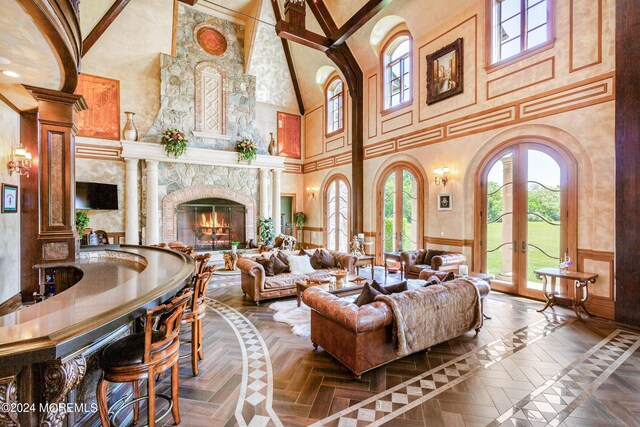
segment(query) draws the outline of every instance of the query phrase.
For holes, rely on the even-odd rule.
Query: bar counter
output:
[[[104,247],[82,248],[75,262],[55,265],[38,266],[34,268],[74,267],[82,271],[83,276],[75,285],[41,302],[0,317],[0,392],[13,387],[16,400],[23,403],[38,401],[38,395],[44,395],[47,402],[66,400],[68,391],[79,385],[87,370],[87,358],[116,338],[128,333],[132,322],[146,310],[168,300],[187,283],[193,273],[195,265],[193,258],[176,251],[160,248],[129,245],[113,245]],[[41,414],[36,418],[19,415],[21,425],[31,425],[39,417],[39,424],[46,420],[56,423],[58,414]],[[64,372],[63,378],[50,382],[47,370]],[[50,391],[56,387],[67,391],[64,396],[57,396]],[[5,420],[18,414],[0,414],[0,426]],[[41,392],[34,393],[33,388],[42,388]]]

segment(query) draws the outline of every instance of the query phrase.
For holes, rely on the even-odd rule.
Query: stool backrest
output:
[[[146,311],[144,363],[149,363],[152,359],[152,355],[162,357],[164,354],[155,354],[157,349],[165,348],[170,349],[174,343],[177,350],[178,336],[180,330],[182,317],[186,307],[193,294],[193,290],[187,289],[181,291],[169,302]],[[153,342],[152,337],[154,322],[159,316],[158,329],[164,332],[164,338]]]
[[[193,257],[196,263],[195,275],[204,273],[206,267],[211,255],[210,253],[205,253],[201,254],[198,254],[194,256]]]
[[[212,276],[212,272],[208,271],[195,276],[196,278],[193,291],[194,293],[192,301],[192,308],[193,312],[196,312],[198,307],[203,304],[206,292],[207,287],[210,281]]]
[[[192,256],[193,256],[194,252],[195,252],[193,246],[181,246],[176,247],[171,247],[171,249],[175,250],[182,253]]]

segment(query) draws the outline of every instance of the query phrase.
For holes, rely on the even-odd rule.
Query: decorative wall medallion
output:
[[[224,34],[216,27],[208,23],[201,23],[194,28],[194,37],[197,44],[206,52],[213,56],[219,57],[224,55],[227,51],[229,42]]]

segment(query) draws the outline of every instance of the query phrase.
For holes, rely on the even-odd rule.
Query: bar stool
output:
[[[134,404],[133,420],[135,424],[139,419],[139,401],[147,399],[148,426],[152,427],[171,411],[176,424],[180,423],[178,386],[179,334],[184,312],[193,292],[188,289],[182,291],[168,303],[147,310],[145,316],[145,332],[129,335],[108,345],[102,352],[100,362],[103,374],[97,386],[97,397],[100,419],[103,427],[114,425],[120,412],[129,405]],[[156,376],[171,368],[171,396],[157,395],[169,402],[169,408],[156,420],[155,411],[156,403],[156,394],[155,390]],[[128,402],[120,401],[117,407],[109,411],[107,400],[107,389],[109,382],[118,383],[133,382],[133,399]],[[147,396],[139,397],[139,380],[147,379]],[[153,328],[157,320],[158,326]]]
[[[199,375],[199,368],[198,364],[199,360],[203,360],[203,350],[202,346],[203,336],[203,320],[206,315],[205,293],[215,267],[208,267],[204,266],[203,272],[194,276],[193,286],[190,290],[194,293],[189,305],[185,310],[182,320],[183,325],[187,324],[191,324],[191,353],[182,355],[181,358],[191,357],[191,362],[193,376]]]

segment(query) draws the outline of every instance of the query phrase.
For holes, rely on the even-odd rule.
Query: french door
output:
[[[496,289],[516,294],[540,298],[542,289],[540,281],[535,278],[534,270],[545,267],[557,267],[561,258],[566,254],[575,257],[575,233],[571,233],[570,222],[575,228],[575,204],[569,196],[575,183],[570,181],[570,169],[565,158],[549,146],[539,143],[521,143],[501,150],[484,166],[481,177],[482,206],[479,213],[481,225],[480,250],[483,270],[496,276],[491,285]]]
[[[416,249],[422,245],[422,221],[423,185],[419,174],[410,166],[406,164],[398,164],[386,170],[378,186],[378,210],[379,214],[378,227],[381,236],[378,253]]]

